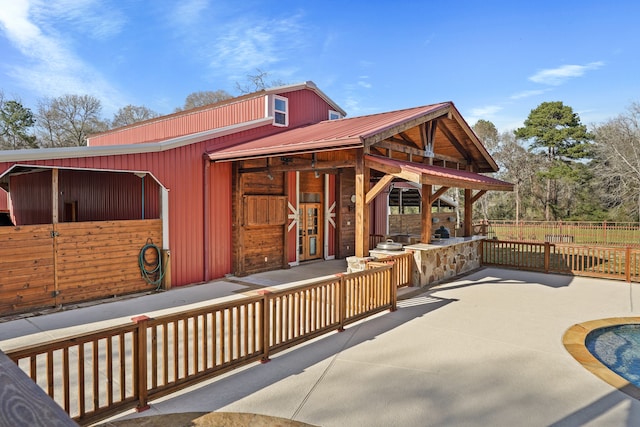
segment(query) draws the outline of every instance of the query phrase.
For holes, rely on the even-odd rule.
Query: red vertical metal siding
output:
[[[389,186],[375,198],[371,210],[373,213],[372,227],[371,234],[385,235],[388,234],[388,192],[390,187]]]
[[[8,212],[9,208],[8,201],[8,193],[4,192],[6,191],[0,188],[0,212]]]
[[[135,219],[142,219],[142,178],[130,173],[114,173],[89,171],[59,170],[60,208],[60,219],[67,221],[62,215],[65,202],[79,201],[77,209],[78,221],[126,220]],[[144,213],[144,219],[150,219],[159,218],[160,207],[159,186],[152,177],[144,177],[144,194],[145,198]]]
[[[289,100],[289,127],[291,128],[318,122],[328,120],[328,111],[333,108],[325,101],[310,90],[300,90],[281,94]]]
[[[52,173],[49,169],[44,171],[14,176],[10,177],[10,188],[12,199],[12,203],[14,210],[14,220],[16,225],[33,224],[47,224],[52,222],[52,202],[51,179]]]
[[[171,115],[159,120],[130,127],[90,138],[90,146],[96,146],[130,144],[159,141],[180,136],[238,124],[265,117],[264,95],[254,98],[248,99],[215,108],[176,115]]]
[[[75,168],[125,170],[150,171],[169,191],[169,245],[171,252],[171,279],[174,286],[198,283],[208,279],[204,277],[204,170],[203,153],[217,146],[230,146],[289,129],[268,125],[200,143],[193,144],[161,152],[20,162],[20,164],[29,164]],[[232,273],[231,258],[231,165],[222,163],[211,165],[210,201],[211,205],[209,210],[211,215],[209,245],[210,278],[221,277],[227,273]],[[312,91],[304,90],[285,94],[290,100],[290,125],[295,126],[327,119],[329,105]],[[165,125],[178,136],[212,128],[220,124],[207,125],[194,122]],[[51,210],[50,175],[46,175],[46,184],[42,185],[41,194],[30,194],[29,198],[39,202],[38,207],[48,206]],[[262,117],[264,113],[263,96],[251,107],[246,103],[248,110]],[[244,121],[249,113],[240,111],[227,112],[239,122]],[[4,171],[14,163],[0,163],[0,171]],[[121,143],[141,142],[133,138]],[[49,213],[42,223],[51,222]],[[197,128],[187,128],[188,124]]]
[[[215,163],[210,166],[210,195],[209,199],[210,203],[210,218],[205,218],[209,223],[210,236],[209,241],[210,248],[209,253],[209,276],[206,280],[213,278],[221,277],[232,271],[233,252],[232,249],[232,184],[232,163]]]

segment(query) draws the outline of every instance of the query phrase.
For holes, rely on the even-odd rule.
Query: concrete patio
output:
[[[320,426],[640,426],[640,402],[617,390],[587,371],[570,356],[562,345],[562,335],[573,324],[598,318],[637,316],[640,308],[639,285],[597,279],[485,268],[460,279],[400,300],[398,312],[386,312],[348,327],[344,333],[332,333],[274,356],[270,363],[250,365],[153,402],[150,410],[141,413],[129,412],[113,419],[113,426],[127,418],[127,425],[142,425],[143,421],[132,418],[147,417],[144,425],[171,425],[169,414],[184,413],[237,412],[274,416]],[[91,328],[132,315],[167,309],[152,304],[150,296],[40,316],[0,323],[0,348],[9,349],[25,339],[63,334],[86,319]],[[162,293],[190,304],[197,304],[195,293],[204,293],[200,286]],[[225,297],[241,284],[226,281],[215,288]],[[135,301],[135,313],[120,308],[128,301]],[[288,271],[290,278],[303,271],[295,268]],[[82,311],[94,310],[92,322]]]

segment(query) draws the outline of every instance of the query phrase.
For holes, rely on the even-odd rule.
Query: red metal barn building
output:
[[[0,152],[0,187],[9,192],[9,206],[15,227],[0,227],[0,283],[5,291],[0,297],[0,313],[150,289],[140,276],[140,249],[150,243],[161,249],[170,268],[165,281],[176,286],[203,282],[229,274],[241,275],[286,267],[308,260],[368,254],[372,200],[394,180],[411,181],[422,186],[422,202],[432,204],[449,186],[469,190],[465,203],[470,216],[471,204],[487,190],[511,190],[511,185],[477,173],[497,171],[497,166],[451,102],[343,120],[345,112],[311,82],[261,91],[208,106],[164,116],[90,137],[87,147]],[[28,246],[42,243],[43,258],[32,263],[28,254],[39,253]],[[425,209],[424,220],[430,224],[430,210]],[[429,226],[423,228],[423,235],[430,235]],[[433,185],[441,186],[434,194]]]

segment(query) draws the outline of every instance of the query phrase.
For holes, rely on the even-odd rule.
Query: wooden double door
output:
[[[322,207],[321,203],[313,202],[315,203],[300,203],[298,212],[299,214],[299,260],[304,261],[322,258],[323,254],[323,228]]]

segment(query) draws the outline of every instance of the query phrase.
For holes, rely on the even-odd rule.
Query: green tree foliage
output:
[[[550,158],[555,159],[563,158],[574,159],[581,159],[587,156],[587,144],[592,138],[585,126],[581,124],[579,117],[570,106],[565,106],[561,101],[555,102],[544,102],[530,112],[529,116],[524,122],[524,127],[518,129],[514,132],[517,138],[531,141],[530,148],[533,152],[542,148]]]
[[[19,102],[15,100],[0,101],[0,135],[2,138],[2,148],[9,149],[32,148],[37,148],[36,137],[29,133],[35,122],[34,116],[30,109],[25,107]]]
[[[145,106],[140,106],[128,105],[121,108],[115,113],[111,123],[111,128],[116,128],[129,125],[146,120],[154,118],[159,116],[159,114]]]
[[[207,105],[218,103],[218,102],[233,98],[233,96],[227,92],[223,90],[218,90],[214,91],[202,91],[194,92],[188,95],[185,100],[184,106],[181,109],[180,107],[176,108],[176,112],[187,110]]]
[[[100,118],[101,104],[98,99],[90,95],[64,95],[53,99],[45,99],[40,102],[37,115],[37,132],[41,145],[48,147],[85,146],[87,138],[90,134],[106,131],[109,127],[106,121]]]
[[[543,191],[538,194],[544,208],[544,220],[559,219],[563,216],[563,210],[558,196],[567,190],[566,186],[570,181],[572,176],[569,172],[573,165],[574,160],[585,159],[589,151],[589,143],[592,137],[587,131],[586,126],[582,125],[578,116],[569,106],[565,106],[562,102],[544,102],[531,111],[522,128],[515,130],[515,136],[529,144],[529,150],[544,157],[546,161],[545,168],[539,172],[539,177],[546,182]]]

